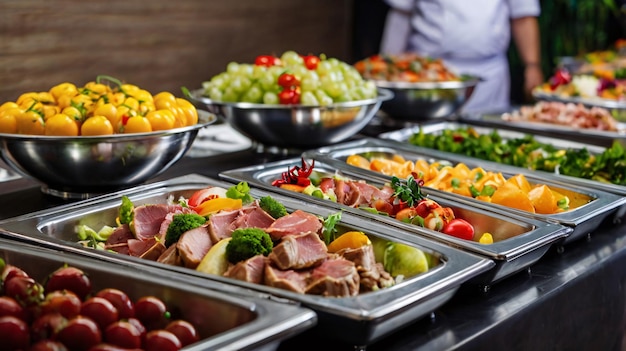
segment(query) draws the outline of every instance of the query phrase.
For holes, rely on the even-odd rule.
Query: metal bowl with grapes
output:
[[[215,122],[218,117],[205,111],[199,111],[199,121],[196,125],[167,130],[145,133],[117,134],[102,136],[78,136],[74,137],[29,135],[0,133],[0,158],[17,172],[42,184],[41,189],[44,193],[65,198],[87,198],[100,194],[134,186],[147,181],[163,172],[183,157],[194,141],[199,130]]]
[[[253,63],[230,62],[224,71],[203,82],[203,88],[191,92],[189,97],[223,119],[236,130],[262,146],[289,149],[305,149],[337,143],[354,136],[371,121],[383,102],[393,97],[389,90],[379,89],[371,82],[364,80],[354,67],[340,60],[322,55],[301,55],[293,51],[286,51],[281,56],[267,55],[258,56]]]

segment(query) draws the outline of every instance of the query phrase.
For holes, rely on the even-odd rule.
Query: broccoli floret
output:
[[[118,216],[120,225],[123,224],[129,224],[132,222],[134,214],[134,205],[130,199],[125,195],[121,198],[122,203],[118,210]]]
[[[231,240],[228,243],[226,247],[226,256],[229,262],[234,264],[260,254],[267,256],[273,250],[273,243],[269,234],[259,228],[248,227],[250,228],[240,228],[233,231]]]
[[[167,229],[165,239],[165,246],[168,247],[172,244],[178,241],[181,235],[187,231],[201,226],[206,223],[207,219],[199,214],[193,213],[181,213],[173,215],[172,220]]]
[[[276,219],[284,216],[288,214],[286,209],[284,205],[280,203],[270,196],[264,196],[259,201],[259,206],[266,212]]]

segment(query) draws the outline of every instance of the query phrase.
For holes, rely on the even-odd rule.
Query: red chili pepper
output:
[[[281,179],[274,180],[272,183],[273,186],[279,186],[285,184],[294,184],[302,186],[307,186],[311,184],[310,180],[307,178],[311,175],[314,166],[315,160],[312,160],[311,165],[308,165],[302,157],[302,166],[294,166],[290,168],[285,172],[281,173]]]

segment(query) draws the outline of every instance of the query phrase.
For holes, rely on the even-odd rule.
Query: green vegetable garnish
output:
[[[259,206],[266,212],[276,219],[284,216],[288,214],[288,213],[284,205],[280,203],[270,196],[266,196],[259,199]]]
[[[340,212],[329,215],[325,220],[324,218],[322,232],[324,241],[328,246],[336,237],[336,233],[338,232],[336,228],[336,224],[341,220],[341,212]]]
[[[250,188],[247,182],[243,181],[227,189],[226,194],[227,197],[233,199],[241,199],[243,204],[249,204],[253,202],[254,198],[250,194]]]
[[[129,224],[132,222],[134,214],[134,205],[130,199],[125,195],[123,195],[121,200],[122,202],[118,210],[119,220],[120,224]]]
[[[412,207],[425,198],[421,192],[422,180],[416,181],[413,176],[409,176],[406,180],[406,184],[402,184],[398,177],[393,176],[391,180],[391,186],[394,191],[394,196],[399,199],[406,203],[410,207]]]

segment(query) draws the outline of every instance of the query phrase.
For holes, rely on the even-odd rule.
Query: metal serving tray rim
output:
[[[289,291],[218,276],[212,276],[181,267],[170,266],[138,258],[109,253],[82,247],[78,244],[72,245],[67,241],[40,233],[41,223],[48,223],[60,220],[71,212],[74,216],[91,212],[86,207],[101,205],[100,211],[114,204],[119,205],[120,195],[128,195],[132,200],[161,194],[169,188],[204,187],[208,185],[216,185],[231,186],[231,183],[223,182],[195,174],[185,176],[123,190],[108,195],[104,195],[85,200],[0,221],[0,229],[13,234],[24,240],[34,240],[43,245],[50,241],[55,245],[70,246],[84,254],[131,262],[152,267],[152,269],[164,269],[199,278],[193,282],[220,290],[234,285],[255,292],[261,291],[269,295],[303,303],[312,308],[331,313],[337,313],[342,317],[356,320],[369,321],[391,317],[391,311],[407,308],[436,293],[456,289],[463,283],[493,267],[494,263],[490,260],[397,230],[390,232],[376,222],[367,222],[367,232],[401,242],[426,248],[442,255],[444,262],[440,267],[390,288],[353,297],[333,298],[293,293]],[[308,205],[305,209],[310,210],[312,206],[296,199],[273,194],[276,199],[285,203],[288,208]],[[351,226],[362,227],[363,223],[362,219],[348,215],[342,215],[342,223]],[[38,233],[25,233],[18,228],[29,222]],[[268,192],[252,188],[251,193],[255,198]],[[327,212],[331,210],[321,206],[312,205],[318,211]]]
[[[598,215],[615,209],[626,204],[626,198],[602,189],[600,185],[583,189],[577,188],[578,184],[568,178],[552,176],[545,172],[540,173],[517,167],[508,166],[490,162],[483,168],[487,169],[499,166],[501,173],[523,173],[530,181],[556,185],[573,191],[591,196],[595,200],[585,205],[567,212],[549,215],[536,214],[486,202],[485,206],[497,208],[524,216],[571,226],[576,226]],[[402,152],[413,154],[422,154],[426,157],[475,164],[481,164],[480,160],[445,152],[420,147],[412,145],[406,145],[396,140],[386,139],[365,138],[358,140],[334,145],[304,152],[303,157],[318,159],[334,166],[343,168],[347,167],[357,169],[357,167],[351,166],[333,157],[333,155],[343,155],[342,152],[353,151],[358,148],[379,151],[398,150]],[[370,177],[381,179],[388,179],[389,177],[374,171],[363,169],[363,173]],[[477,204],[481,201],[454,194],[448,194],[448,196]],[[420,127],[414,127],[406,129],[414,129]]]
[[[170,274],[166,271],[158,271],[121,261],[103,261],[92,255],[85,255],[81,252],[52,244],[45,246],[36,246],[34,242],[25,242],[12,240],[6,237],[0,237],[0,251],[10,251],[17,254],[35,255],[44,259],[61,262],[72,265],[89,266],[89,269],[104,271],[110,269],[115,275],[127,277],[144,282],[149,282],[166,287],[170,287],[197,295],[220,300],[246,309],[256,314],[256,318],[246,323],[231,329],[201,340],[187,347],[186,350],[229,349],[237,345],[248,348],[255,345],[270,343],[282,334],[289,333],[296,333],[313,327],[317,322],[317,315],[311,310],[294,304],[290,305],[281,304],[279,309],[279,303],[258,297],[250,296],[239,296],[212,289],[202,289],[199,285]],[[1,228],[0,233],[6,233]]]

